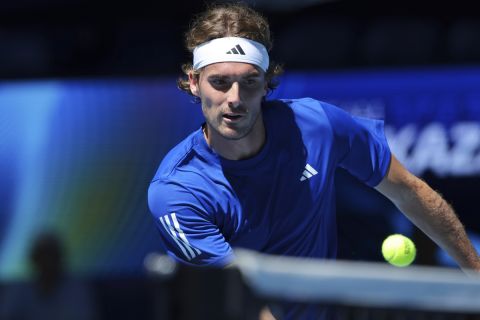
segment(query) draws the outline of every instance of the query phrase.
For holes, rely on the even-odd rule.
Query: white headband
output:
[[[253,64],[259,67],[266,72],[269,65],[269,57],[265,46],[257,42],[245,38],[235,37],[226,37],[222,38],[217,38],[199,45],[193,50],[193,68],[197,70],[207,65],[219,62],[243,62]]]

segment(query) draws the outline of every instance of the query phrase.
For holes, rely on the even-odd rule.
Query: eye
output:
[[[223,89],[228,87],[229,86],[229,82],[225,79],[221,78],[211,78],[210,80],[209,78],[209,82],[214,88],[219,89]]]
[[[212,82],[211,83],[215,85],[223,85],[227,82],[225,80],[221,79],[214,79],[210,81]]]
[[[250,87],[254,87],[255,86],[259,83],[259,79],[257,78],[248,78],[244,80],[244,84]]]

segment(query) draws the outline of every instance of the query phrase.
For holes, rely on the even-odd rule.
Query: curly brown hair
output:
[[[262,15],[245,4],[241,3],[229,3],[227,4],[218,4],[210,5],[207,10],[195,17],[190,28],[185,34],[185,45],[188,51],[192,53],[196,46],[208,41],[218,38],[233,36],[246,38],[261,43],[270,51],[273,45],[269,25],[267,21]],[[278,85],[277,77],[283,73],[283,67],[275,62],[271,62],[266,74],[267,86],[269,91],[274,90]],[[192,95],[189,84],[188,75],[191,72],[198,77],[199,71],[193,69],[192,63],[186,63],[181,66],[184,74],[177,82],[178,87],[183,90]]]

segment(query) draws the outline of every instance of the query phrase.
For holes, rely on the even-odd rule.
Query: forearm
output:
[[[463,226],[451,206],[438,193],[433,190],[423,181],[413,176],[410,176],[407,185],[404,189],[400,198],[394,202],[401,211],[418,227],[449,254],[453,258],[454,258],[462,269],[474,269],[480,272],[480,260],[467,235]]]

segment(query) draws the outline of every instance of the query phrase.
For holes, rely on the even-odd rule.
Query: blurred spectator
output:
[[[33,272],[33,278],[29,281],[18,283],[11,283],[5,287],[2,301],[0,301],[0,319],[11,320],[27,320],[31,319],[42,320],[46,319],[51,320],[61,319],[66,320],[85,320],[98,319],[97,312],[90,289],[86,283],[72,278],[68,273],[65,262],[65,251],[62,242],[56,233],[41,233],[32,244],[29,257]]]

